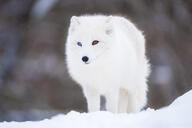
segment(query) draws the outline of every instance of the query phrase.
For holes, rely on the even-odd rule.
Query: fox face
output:
[[[92,64],[97,62],[104,54],[104,53],[108,51],[112,45],[113,41],[114,42],[113,38],[114,34],[112,28],[113,30],[112,23],[112,17],[108,17],[104,20],[102,19],[103,22],[97,20],[93,18],[79,17],[73,16],[71,19],[71,23],[69,29],[69,34],[67,43],[69,50],[68,48],[68,52],[72,55],[75,60],[76,61],[83,64]]]

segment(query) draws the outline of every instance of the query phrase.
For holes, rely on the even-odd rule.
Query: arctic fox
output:
[[[72,16],[71,21],[68,32],[68,35],[66,43],[66,60],[69,73],[71,76],[82,88],[87,101],[88,107],[88,112],[99,111],[100,109],[100,97],[101,95],[105,96],[106,100],[106,107],[107,111],[116,113],[133,112],[138,112],[145,105],[147,100],[146,96],[147,88],[147,78],[149,74],[149,66],[148,61],[145,55],[145,40],[142,32],[137,29],[133,23],[123,17],[117,16],[91,15],[84,16]]]

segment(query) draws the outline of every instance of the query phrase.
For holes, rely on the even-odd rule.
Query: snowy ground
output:
[[[139,113],[135,114],[115,114],[108,112],[104,112],[86,113],[80,113],[72,111],[66,115],[58,115],[54,117],[51,119],[46,119],[41,121],[35,122],[30,121],[26,122],[4,122],[0,123],[0,128],[192,128],[192,91],[189,91],[189,92],[178,98],[169,106],[161,109],[160,110],[156,110],[148,109]]]

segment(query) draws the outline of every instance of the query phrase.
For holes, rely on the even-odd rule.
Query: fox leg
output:
[[[86,97],[88,109],[88,112],[93,112],[101,110],[100,109],[100,94],[97,92],[98,91],[92,88],[87,87],[83,89],[85,97]]]
[[[112,90],[114,91],[111,91],[105,95],[106,97],[106,107],[107,111],[114,112],[112,113],[117,113],[118,111],[118,96],[119,98],[118,92],[120,91],[116,90]]]
[[[126,113],[127,112],[128,102],[128,94],[127,90],[123,89],[120,89],[119,94],[119,98],[118,111],[120,113]]]
[[[134,112],[132,113],[138,112],[144,107],[147,101],[146,94],[146,90],[144,89],[139,89],[133,93],[128,93],[128,98],[129,96],[128,103],[127,112],[129,113]]]

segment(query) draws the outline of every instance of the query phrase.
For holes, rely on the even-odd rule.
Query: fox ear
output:
[[[72,16],[71,19],[71,24],[70,22],[71,26],[70,24],[70,30],[71,32],[74,31],[77,26],[80,25],[80,22],[78,17],[76,16]]]
[[[112,20],[113,16],[109,15],[111,16],[108,16],[105,22],[106,26],[105,29],[106,27],[105,32],[107,35],[111,35],[113,31],[113,25]]]
[[[80,24],[79,18],[76,16],[72,16],[71,19],[71,23],[74,24]]]

